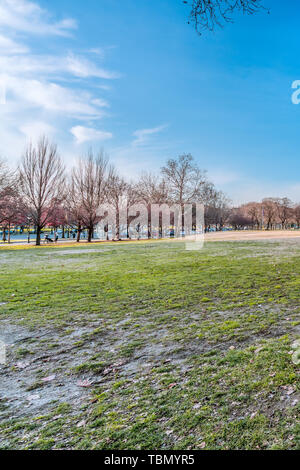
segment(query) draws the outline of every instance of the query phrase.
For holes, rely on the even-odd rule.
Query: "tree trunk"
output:
[[[91,243],[92,242],[93,232],[93,227],[89,227],[88,232],[88,243]]]
[[[63,224],[62,229],[62,239],[65,239],[65,227]]]
[[[151,215],[151,205],[148,205],[147,209],[148,211],[148,239],[149,241],[152,237],[151,222],[152,222]]]
[[[36,246],[40,246],[41,244],[41,227],[37,226],[36,244]]]
[[[127,226],[126,230],[127,234],[127,239],[130,239],[129,228],[129,223],[130,225],[129,221],[128,210],[127,211]]]
[[[184,207],[184,206],[183,202],[182,204],[181,202],[181,225],[182,237],[184,232],[184,236],[186,236],[185,225]]]
[[[120,215],[118,210],[117,209],[116,220],[116,240],[119,241],[120,239]]]
[[[11,226],[9,222],[8,229],[8,243],[9,245],[11,240],[10,237],[10,230]]]
[[[77,243],[80,243],[81,233],[81,226],[82,225],[78,224],[77,239]]]

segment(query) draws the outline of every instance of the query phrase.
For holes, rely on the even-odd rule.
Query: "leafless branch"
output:
[[[264,10],[268,11],[263,5],[261,0],[186,0],[182,3],[189,5],[191,9],[190,14],[190,20],[194,25],[196,29],[200,34],[204,30],[212,31],[217,27],[222,27],[224,23],[233,22],[233,16],[235,12],[240,12],[245,15],[252,15],[256,13],[260,10]]]

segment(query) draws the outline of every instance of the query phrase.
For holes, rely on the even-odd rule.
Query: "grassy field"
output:
[[[7,364],[0,367],[0,449],[299,449],[299,368],[292,361],[292,345],[300,335],[300,240],[251,242],[211,242],[198,252],[186,252],[183,244],[172,242],[83,245],[79,247],[20,249],[0,249],[1,292],[0,297],[0,337],[7,345]]]

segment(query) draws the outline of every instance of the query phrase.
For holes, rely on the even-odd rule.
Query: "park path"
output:
[[[292,230],[278,230],[274,231],[239,231],[217,232],[213,232],[205,234],[205,241],[248,241],[271,240],[294,239],[300,238],[300,231]]]
[[[294,230],[257,231],[242,231],[211,232],[205,234],[205,242],[230,241],[254,241],[275,240],[300,239],[300,231]],[[0,241],[0,247],[19,246],[34,246],[34,241],[29,244],[25,241],[12,241],[10,245],[2,243]],[[78,246],[77,243],[70,239],[66,239],[64,240],[59,240],[58,243],[52,246],[58,247],[69,246]],[[147,239],[138,241],[132,240],[128,241],[123,239],[122,243],[144,243],[149,241]],[[98,240],[93,240],[92,243],[112,243],[112,241]],[[154,241],[177,241],[175,240],[165,239],[163,240],[156,240]],[[83,240],[79,243],[86,245],[88,241]],[[42,246],[46,246],[51,247],[52,244],[46,245],[42,242]],[[155,240],[153,240],[149,240],[152,242]]]

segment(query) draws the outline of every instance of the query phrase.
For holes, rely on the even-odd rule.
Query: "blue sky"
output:
[[[186,21],[188,10],[181,0],[87,0],[83,1],[59,0],[29,2],[25,0],[0,0],[0,82],[2,88],[0,110],[0,154],[13,162],[17,161],[27,141],[45,133],[58,142],[61,153],[69,165],[89,147],[103,148],[125,176],[134,177],[144,170],[158,171],[164,161],[181,153],[192,153],[201,167],[207,169],[211,179],[237,203],[269,196],[288,196],[300,202],[300,163],[299,155],[300,106],[292,105],[292,82],[300,78],[300,56],[298,52],[300,5],[292,0],[264,0],[272,14],[262,12],[252,17],[238,17],[235,22],[213,33],[206,32],[200,38]]]

